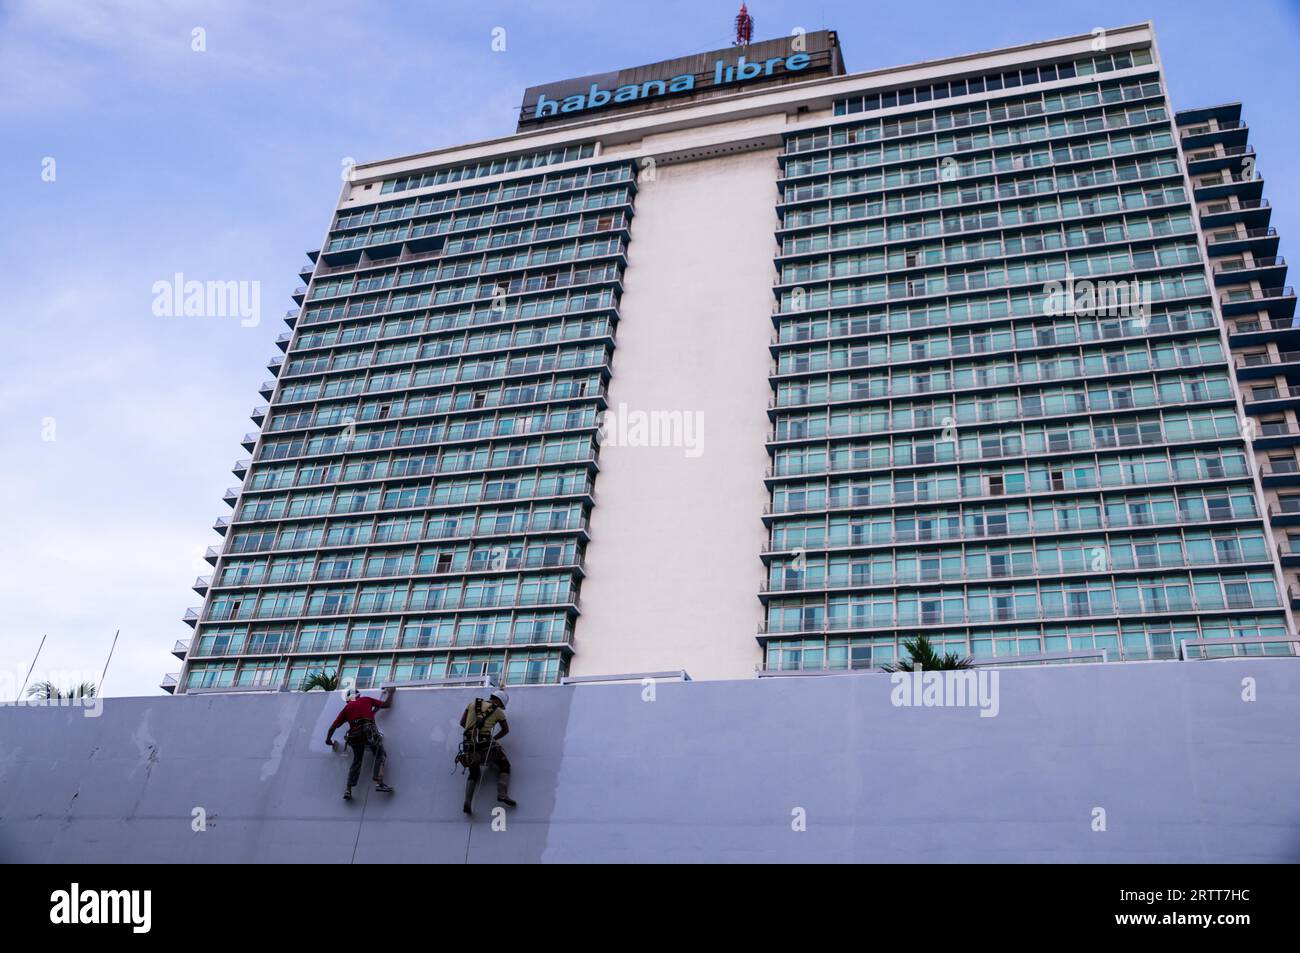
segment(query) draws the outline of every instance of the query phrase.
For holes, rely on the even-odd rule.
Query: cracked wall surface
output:
[[[508,748],[519,807],[505,815],[505,830],[493,830],[493,773],[479,793],[473,822],[459,811],[464,778],[452,762],[460,734],[456,721],[474,690],[406,689],[379,719],[390,755],[391,798],[362,786],[351,804],[340,798],[350,756],[324,747],[324,732],[342,704],[337,694],[256,694],[104,699],[97,718],[73,708],[0,707],[0,861],[132,862],[941,861],[1169,862],[1300,861],[1300,663],[1287,659],[1035,667],[999,670],[997,717],[982,717],[974,707],[897,707],[889,676],[876,674],[655,684],[651,701],[641,683],[512,688]],[[196,810],[207,817],[207,830],[193,831]]]

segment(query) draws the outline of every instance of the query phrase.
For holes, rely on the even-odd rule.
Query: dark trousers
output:
[[[492,743],[489,750],[489,744],[485,742],[473,745],[468,762],[469,780],[476,783],[480,780],[482,767],[484,762],[497,768],[500,774],[509,774],[511,769],[510,764],[500,744]]]
[[[346,740],[353,753],[353,758],[348,775],[347,787],[352,788],[359,781],[364,755],[367,748],[373,753],[373,781],[382,782],[384,765],[386,757],[382,736],[373,722],[368,722],[348,731]]]

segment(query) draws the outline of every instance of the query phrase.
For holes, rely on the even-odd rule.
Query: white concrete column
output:
[[[576,675],[684,669],[695,679],[750,677],[762,656],[754,637],[763,612],[757,596],[762,580],[761,548],[767,537],[760,517],[768,499],[761,475],[769,463],[765,447],[772,295],[777,165],[774,148],[659,167],[637,196],[610,392],[611,412],[598,475],[580,617],[571,672]],[[640,413],[683,411],[682,422],[695,421],[694,446],[636,446]]]

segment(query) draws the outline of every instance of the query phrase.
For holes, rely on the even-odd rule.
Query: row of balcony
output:
[[[1165,596],[1142,605],[1111,605],[1094,611],[1088,604],[1072,605],[1062,610],[1050,609],[1044,606],[1020,607],[1013,605],[992,607],[987,610],[960,608],[923,608],[913,616],[887,620],[880,618],[862,618],[816,619],[759,624],[757,633],[760,639],[765,637],[853,631],[890,631],[917,626],[984,625],[1011,622],[1060,622],[1098,620],[1129,616],[1135,617],[1177,614],[1283,610],[1276,597],[1271,600],[1248,597],[1229,597],[1218,603],[1206,603],[1191,597],[1182,598]]]
[[[825,321],[803,324],[784,323],[769,339],[769,349],[773,351],[796,344],[827,343],[882,335],[899,336],[906,340],[916,331],[952,331],[982,325],[1011,324],[1013,334],[1030,326],[1036,333],[1033,347],[992,347],[992,334],[983,337],[977,332],[951,337],[951,356],[979,355],[1003,351],[1021,353],[1037,348],[1084,345],[1124,339],[1149,339],[1157,336],[1216,328],[1217,324],[1211,312],[1207,309],[1200,312],[1172,315],[1165,313],[1142,317],[1084,318],[1076,323],[1050,322],[1034,323],[1034,315],[986,317],[951,322],[923,313],[905,324],[887,325],[883,315],[861,319],[847,318],[837,322],[844,330],[839,333],[828,333],[817,325],[830,326],[833,322]],[[1060,327],[1076,328],[1078,333],[1071,339],[1057,338]]]
[[[1164,560],[1156,556],[1137,555],[1134,565],[1108,565],[1100,569],[1094,568],[1088,559],[1062,560],[1062,566],[1053,568],[1017,567],[1011,563],[990,565],[985,571],[942,571],[939,566],[896,572],[887,580],[868,567],[811,578],[808,572],[785,571],[780,578],[762,577],[759,597],[797,593],[810,593],[840,590],[854,590],[994,582],[1006,579],[1052,579],[1069,576],[1121,576],[1134,573],[1217,567],[1221,566],[1237,568],[1250,565],[1271,566],[1273,561],[1267,553],[1251,556],[1238,552],[1223,552],[1202,558],[1188,556],[1175,560]]]
[[[397,635],[390,633],[380,636],[326,637],[284,634],[281,638],[270,638],[256,645],[231,644],[232,640],[210,641],[209,647],[201,648],[196,639],[178,640],[171,653],[181,659],[191,656],[207,659],[303,656],[339,653],[408,652],[436,649],[446,651],[489,648],[504,649],[534,648],[544,646],[571,649],[572,633],[570,628],[558,629],[546,627],[530,633],[522,626],[520,631],[511,632],[507,638],[496,632],[486,634],[473,629],[433,635],[409,631]]]
[[[1212,487],[1233,481],[1248,480],[1250,475],[1244,463],[1230,468],[1217,461],[1212,465],[1208,462],[1196,475],[1165,476],[1158,480],[1136,480],[1096,479],[1092,472],[1093,460],[1085,457],[1077,461],[1089,468],[1087,478],[1065,478],[1065,472],[1078,464],[1074,461],[1065,464],[1063,469],[1052,476],[1049,487],[1043,488],[1027,486],[1011,492],[1003,486],[986,488],[977,493],[965,493],[954,486],[951,490],[932,489],[930,483],[919,481],[912,487],[899,486],[886,498],[865,489],[833,493],[830,499],[825,498],[824,484],[815,503],[793,496],[786,497],[781,504],[769,503],[763,509],[763,521],[769,525],[778,517],[802,516],[845,512],[911,508],[936,503],[962,504],[1046,499],[1065,496],[1094,495],[1100,492],[1138,489],[1151,490],[1191,485]],[[1293,470],[1287,469],[1286,473],[1300,473],[1300,464]]]
[[[1049,455],[1131,447],[1151,448],[1233,440],[1239,436],[1235,431],[1227,432],[1207,429],[1176,440],[1159,435],[1159,439],[1149,439],[1140,432],[1078,434],[1071,432],[1050,433],[1045,449],[1037,450],[1003,444],[982,446],[977,456],[961,457],[958,441],[937,441],[926,459],[916,459],[906,462],[882,463],[851,455],[844,459],[823,461],[815,466],[805,466],[802,461],[785,462],[766,468],[764,480],[771,481],[878,469],[891,466],[896,469],[954,463],[1012,459],[1037,458]],[[944,454],[937,452],[939,446],[951,446],[952,450]]]
[[[783,418],[779,426],[767,429],[766,440],[767,445],[857,437],[873,437],[905,434],[928,430],[989,424],[1009,424],[1019,421],[1058,418],[1072,418],[1083,414],[1102,415],[1139,410],[1208,405],[1233,401],[1231,393],[1212,395],[1207,392],[1189,395],[1176,401],[1136,401],[1132,395],[1121,392],[1098,397],[1092,393],[1073,395],[1062,399],[1063,404],[1068,401],[1074,406],[1050,407],[1039,401],[1037,405],[1022,401],[1011,414],[1000,412],[997,407],[976,405],[968,409],[950,407],[938,412],[915,411],[910,425],[868,429],[856,427],[846,418],[828,421],[825,417],[812,421]]]
[[[786,260],[888,247],[895,249],[923,246],[952,239],[982,241],[1003,233],[1023,235],[1038,229],[1094,225],[1120,217],[1161,211],[1190,210],[1193,202],[1179,189],[1175,195],[1158,194],[1145,197],[1143,204],[1106,206],[1093,199],[1083,201],[1079,212],[1045,215],[1035,205],[1015,203],[1107,186],[1148,184],[1173,179],[1173,173],[1150,176],[1119,176],[1113,180],[1056,192],[1047,191],[973,199],[945,204],[873,209],[867,208],[854,215],[780,225],[777,234],[780,246],[774,265],[781,266]],[[850,232],[878,219],[880,236],[871,241],[835,245],[830,236]],[[928,219],[934,229],[928,232],[916,217],[932,212]],[[1003,205],[1018,212],[1013,219],[1003,218]],[[892,231],[902,225],[903,235]],[[824,230],[809,234],[812,229]]]
[[[468,566],[452,569],[423,570],[411,568],[398,573],[354,573],[350,569],[305,571],[293,570],[274,571],[264,574],[251,574],[244,578],[221,579],[214,588],[256,588],[310,583],[375,582],[449,578],[465,579],[490,577],[493,573],[547,570],[560,570],[581,577],[585,572],[585,560],[581,556],[549,555],[528,558],[506,557],[485,566]],[[196,591],[205,591],[213,587],[213,576],[199,576],[191,587]]]
[[[866,384],[889,384],[872,395],[876,398],[903,397],[919,394],[939,394],[956,390],[967,392],[1020,384],[1034,384],[1158,372],[1192,368],[1206,370],[1218,365],[1224,360],[1202,360],[1198,351],[1174,348],[1157,351],[1153,360],[1149,351],[1110,353],[1091,350],[1084,357],[1085,344],[1059,346],[1063,352],[1050,362],[984,366],[968,365],[962,372],[970,375],[971,381],[936,385],[931,383],[931,377],[936,371],[956,378],[953,368],[957,356],[944,354],[892,361],[887,363],[870,361],[871,355],[838,349],[827,354],[811,353],[796,355],[791,359],[769,365],[769,380],[776,382],[805,375],[840,374],[849,371],[891,370],[890,378],[880,374],[866,376]],[[1105,369],[1083,370],[1087,358],[1105,360]],[[900,368],[928,370],[922,375],[897,373]]]
[[[765,543],[760,551],[764,561],[770,563],[772,556],[792,556],[877,547],[916,544],[973,542],[1058,535],[1063,536],[1104,531],[1186,526],[1216,526],[1259,519],[1251,515],[1234,515],[1226,508],[1217,508],[1206,516],[1192,516],[1177,512],[1166,516],[1148,513],[1104,514],[1094,512],[1086,517],[1076,514],[1052,527],[1017,527],[1006,521],[988,521],[977,530],[961,521],[954,522],[947,517],[934,517],[918,520],[915,525],[890,527],[888,532],[873,532],[871,527],[857,527],[844,539],[821,539],[801,542],[787,541]]]
[[[359,615],[396,615],[450,612],[471,612],[522,609],[552,608],[581,613],[581,606],[576,585],[557,592],[543,591],[530,595],[523,592],[501,593],[486,593],[476,596],[468,596],[462,592],[428,593],[439,597],[425,602],[415,598],[407,605],[389,605],[387,600],[361,601],[340,611],[312,611],[310,607],[300,606],[293,608],[273,604],[263,609],[255,607],[246,612],[233,608],[224,612],[215,611],[203,616],[203,607],[193,607],[186,610],[181,620],[194,628],[201,620],[205,623],[240,621],[315,619],[347,619]]]
[[[351,518],[361,516],[401,516],[436,511],[444,513],[453,508],[470,508],[490,504],[508,504],[550,502],[578,497],[592,504],[596,499],[591,478],[589,474],[580,480],[567,477],[553,482],[554,486],[540,492],[520,493],[518,487],[491,486],[479,487],[483,492],[477,496],[466,496],[456,499],[427,500],[400,505],[381,505],[376,501],[368,499],[340,506],[341,501],[336,501],[336,508],[309,513],[239,517],[235,522],[255,522],[289,520],[311,521]],[[272,493],[275,488],[261,488]],[[526,531],[511,531],[508,535]]]

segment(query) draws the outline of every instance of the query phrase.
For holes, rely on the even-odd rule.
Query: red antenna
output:
[[[736,38],[733,45],[748,46],[752,40],[754,21],[747,11],[747,6],[743,2],[735,19]]]

